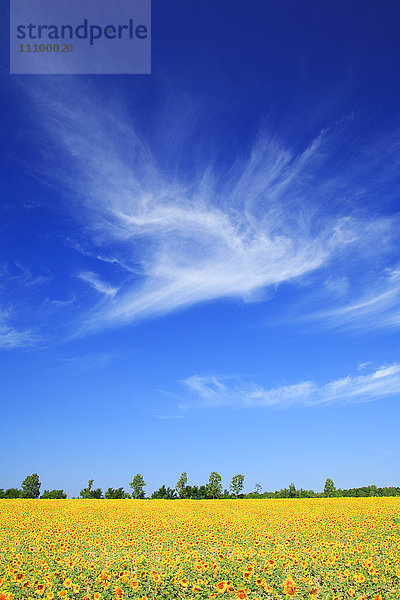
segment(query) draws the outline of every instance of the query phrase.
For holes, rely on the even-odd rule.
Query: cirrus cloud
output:
[[[294,384],[268,388],[259,385],[251,381],[245,381],[237,376],[218,377],[214,375],[210,376],[194,375],[182,381],[186,389],[190,391],[195,402],[207,407],[219,407],[226,406],[240,408],[286,408],[296,406],[311,406],[367,402],[393,397],[400,394],[400,363],[394,363],[387,366],[382,366],[365,375],[349,375],[321,385],[313,381],[304,381]]]

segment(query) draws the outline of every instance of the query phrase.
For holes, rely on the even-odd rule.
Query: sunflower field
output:
[[[0,500],[0,600],[26,599],[67,600],[98,600],[209,599],[214,598],[248,600],[297,598],[320,599],[388,600],[400,597],[400,498],[331,498],[333,499],[176,501],[152,500]]]

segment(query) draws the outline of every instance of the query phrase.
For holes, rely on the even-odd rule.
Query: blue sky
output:
[[[144,475],[149,493],[164,483],[173,487],[182,471],[187,470],[190,484],[204,484],[213,469],[221,473],[226,488],[235,473],[244,473],[247,492],[259,482],[265,490],[280,489],[293,481],[297,487],[320,490],[328,476],[339,486],[399,485],[400,305],[399,199],[400,147],[399,27],[400,9],[397,2],[278,2],[230,3],[229,9],[212,1],[152,3],[152,76],[9,76],[8,52],[2,35],[1,101],[0,336],[1,360],[2,444],[8,459],[2,463],[0,488],[17,486],[28,473],[39,472],[43,489],[62,488],[75,496],[91,477],[100,488],[125,486],[138,471]]]

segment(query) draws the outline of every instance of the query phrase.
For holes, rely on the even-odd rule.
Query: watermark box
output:
[[[149,74],[151,70],[151,4],[149,0],[60,0],[10,0],[10,74]]]

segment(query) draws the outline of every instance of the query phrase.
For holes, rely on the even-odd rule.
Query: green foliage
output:
[[[182,490],[183,495],[179,498],[188,499],[192,499],[199,500],[205,499],[209,498],[206,485],[196,486],[185,485],[183,492]],[[165,486],[161,486],[163,487],[154,494],[158,494]],[[152,498],[156,498],[153,493]],[[167,490],[170,488],[166,488]],[[171,499],[173,498],[168,498]]]
[[[138,473],[134,477],[131,483],[129,484],[133,491],[132,494],[132,498],[137,499],[143,499],[145,496],[144,489],[143,489],[146,485],[146,484],[142,475]]]
[[[320,497],[323,495],[310,490],[296,489],[293,483],[288,488],[284,488],[278,491],[272,492],[262,492],[264,493],[253,492],[249,494],[244,495],[244,498],[304,498],[309,498]]]
[[[198,500],[207,499],[208,497],[207,488],[204,484],[200,486],[186,486],[185,491],[185,498],[190,499],[194,499]]]
[[[374,485],[359,488],[343,489],[343,490],[339,488],[336,495],[340,497],[367,497],[372,496],[379,497],[400,496],[400,487],[389,487],[379,488]]]
[[[92,498],[92,488],[94,480],[93,479],[88,481],[88,486],[80,491],[80,497],[83,499],[88,499]]]
[[[156,499],[162,499],[171,500],[176,499],[176,495],[175,490],[165,486],[166,485],[162,485],[157,491],[153,492],[151,498]]]
[[[212,472],[210,475],[208,484],[207,485],[207,497],[211,499],[219,499],[222,495],[222,479],[221,475],[216,472]]]
[[[244,484],[244,475],[240,474],[236,474],[232,479],[230,486],[230,490],[233,496],[236,498],[241,494]]]
[[[104,496],[106,500],[107,499],[124,499],[129,498],[129,494],[125,493],[123,487],[116,489],[109,487]]]
[[[233,496],[237,498],[312,498],[335,497],[383,497],[400,496],[400,487],[390,487],[378,488],[375,484],[359,488],[344,489],[336,488],[332,479],[328,478],[325,483],[324,491],[320,493],[312,490],[297,489],[293,483],[286,488],[273,492],[262,492],[261,484],[256,483],[254,492],[243,495],[244,475],[239,474],[234,476],[230,485],[230,493],[226,489],[222,493],[222,478],[217,472],[211,472],[208,485],[193,486],[187,485],[187,473],[183,471],[176,485],[179,498],[196,500],[228,498]],[[25,479],[22,484],[22,491],[16,488],[0,489],[0,499],[33,498],[39,497],[41,483],[37,474],[32,474]],[[136,474],[129,486],[133,488],[132,498],[145,498],[144,488],[145,484],[142,474]],[[93,489],[93,479],[88,481],[88,486],[80,491],[80,497],[86,499],[103,499],[101,488]],[[174,490],[163,484],[160,489],[152,494],[151,498],[176,499],[177,495]],[[105,499],[122,499],[132,497],[121,487],[117,489],[109,488],[105,494]],[[45,490],[39,498],[46,499],[66,499],[66,493],[62,490]]]
[[[176,485],[176,489],[180,498],[185,498],[186,487],[187,483],[187,473],[183,472],[180,477]]]
[[[327,478],[325,483],[324,490],[324,496],[327,497],[332,497],[336,496],[336,488],[334,483],[332,479],[328,478]]]
[[[40,498],[43,499],[65,499],[67,498],[67,494],[62,490],[50,490],[52,491],[45,490],[42,494]]]
[[[88,481],[88,486],[80,491],[80,497],[83,499],[101,499],[102,497],[102,491],[100,488],[94,489],[92,489],[93,484],[94,480],[93,479]]]
[[[184,491],[183,492],[183,496],[179,496],[185,499],[198,499],[198,487],[196,486],[185,485]]]
[[[26,477],[22,484],[21,497],[24,498],[35,499],[39,497],[41,484],[39,481],[39,475],[35,473]]]
[[[0,499],[13,499],[20,498],[21,496],[21,492],[19,489],[15,488],[10,488],[6,490],[0,489]]]
[[[339,488],[333,493],[337,497],[369,497],[400,496],[400,487],[391,487],[379,488],[375,485],[365,486],[366,487],[346,489],[343,490]],[[317,498],[326,497],[325,492],[321,493],[314,492],[313,490],[293,489],[285,488],[281,490],[273,492],[265,492],[261,494],[256,494],[255,492],[245,495],[245,498],[288,498],[292,497],[299,498]]]

